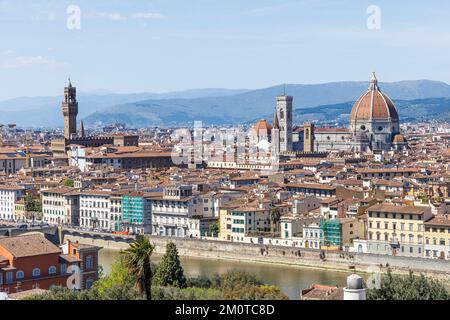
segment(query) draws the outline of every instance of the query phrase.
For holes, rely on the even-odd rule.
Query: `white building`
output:
[[[324,241],[324,237],[323,230],[321,230],[319,224],[317,223],[312,223],[308,225],[303,227],[303,237],[305,248],[320,249],[321,245]]]
[[[15,212],[14,207],[15,209],[15,202],[21,199],[25,196],[25,188],[20,186],[2,185],[4,186],[0,186],[0,219],[5,220],[16,220]]]
[[[42,201],[43,221],[52,224],[57,224],[78,225],[79,221],[79,190],[72,188],[64,187],[62,188],[56,188],[43,190],[41,191],[42,197]]]
[[[80,193],[80,227],[83,227],[91,229],[100,229],[106,231],[112,231],[112,225],[110,209],[110,200],[112,192],[108,191],[98,190],[91,190],[89,191],[85,191]]]
[[[189,236],[190,219],[194,216],[201,216],[202,213],[197,212],[197,207],[198,197],[193,194],[192,186],[184,185],[178,186],[169,186],[164,189],[162,197],[153,197],[151,206],[152,218],[152,234],[154,235],[180,237],[185,237]]]

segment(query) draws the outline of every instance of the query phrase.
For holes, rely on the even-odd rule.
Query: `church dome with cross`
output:
[[[373,73],[369,87],[354,104],[350,117],[350,128],[355,138],[363,134],[368,137],[368,142],[364,144],[357,138],[356,149],[363,150],[390,150],[394,137],[400,132],[399,123],[399,117],[397,109],[393,101],[384,93],[380,89],[375,73]]]

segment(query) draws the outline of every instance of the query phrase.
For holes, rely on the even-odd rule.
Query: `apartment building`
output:
[[[79,191],[80,190],[68,187],[56,188],[46,189],[41,191],[42,201],[43,221],[50,224],[65,225],[78,225],[79,223],[80,210],[79,195]]]
[[[122,195],[121,204],[122,202],[122,220],[121,222],[122,226],[121,231],[123,231],[142,234],[147,233],[151,233],[152,203],[152,195],[147,195],[142,192],[135,191]]]
[[[96,190],[88,190],[80,192],[80,227],[91,229],[97,229],[105,231],[112,231],[113,225],[111,220],[110,203],[110,199],[112,195],[112,191]]]
[[[303,227],[303,237],[304,247],[307,248],[316,249],[320,249],[322,245],[323,245],[325,240],[324,236],[324,232],[322,228],[320,227],[319,223],[313,222]]]
[[[424,223],[425,227],[424,236],[425,240],[424,249],[424,257],[427,258],[441,259],[450,260],[450,218],[447,214],[433,217],[429,220]]]
[[[183,237],[189,236],[189,219],[196,215],[202,215],[196,210],[198,200],[196,195],[194,195],[192,186],[188,185],[177,185],[164,187],[163,194],[152,198],[151,203],[151,212],[152,216],[151,220],[152,228],[152,234],[164,236]]]
[[[368,253],[416,257],[423,257],[424,231],[424,222],[430,219],[432,215],[430,208],[421,206],[411,206],[383,204],[378,204],[367,208],[368,222]]]
[[[66,287],[68,284],[68,279],[75,270],[76,276],[80,276],[80,280],[75,288],[80,289],[90,288],[94,282],[98,279],[98,255],[99,247],[67,242],[60,248],[49,241],[41,234],[33,234],[14,237],[6,237],[0,238],[0,292],[13,293],[39,288],[44,289],[48,289],[53,286],[61,286]]]
[[[256,234],[260,232],[270,232],[270,225],[269,216],[270,208],[266,207],[262,204],[252,206],[246,205],[236,208],[231,211],[231,240],[243,240],[243,237],[252,234]]]
[[[111,230],[113,231],[126,231],[124,230],[123,230],[122,221],[123,216],[122,207],[122,194],[118,193],[112,193],[110,199],[110,212]]]
[[[224,240],[231,240],[232,224],[232,210],[236,209],[240,207],[245,204],[248,200],[244,198],[240,198],[229,202],[220,206],[218,212],[219,210],[219,227],[220,225],[219,237]]]
[[[15,204],[18,200],[22,199],[25,195],[25,188],[21,186],[3,185],[0,188],[0,219],[5,220],[14,220],[18,218],[15,215]]]

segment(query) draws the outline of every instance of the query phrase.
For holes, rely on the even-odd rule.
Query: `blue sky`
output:
[[[242,88],[257,88],[283,83],[314,83],[349,80],[369,80],[372,70],[376,71],[381,82],[411,79],[429,79],[450,82],[449,62],[450,58],[450,2],[445,0],[424,1],[338,0],[150,0],[0,0],[0,100],[19,96],[60,95],[69,75],[79,90],[86,91],[105,89],[117,92],[159,92],[211,87]],[[69,16],[66,12],[68,5],[77,5],[81,10],[81,30],[70,30],[65,26]],[[368,30],[366,23],[369,15],[366,11],[369,5],[377,5],[381,11],[381,30]]]

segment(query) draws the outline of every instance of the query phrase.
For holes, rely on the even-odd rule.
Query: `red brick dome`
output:
[[[270,134],[272,129],[272,125],[269,123],[264,119],[263,119],[259,121],[253,126],[253,130],[257,132],[258,134],[261,132],[267,132],[267,134]]]
[[[359,120],[369,121],[374,120],[398,120],[399,118],[396,106],[389,97],[385,94],[381,92],[378,86],[378,82],[374,72],[371,83],[368,90],[357,100],[353,107],[351,114],[350,121],[355,122]]]

